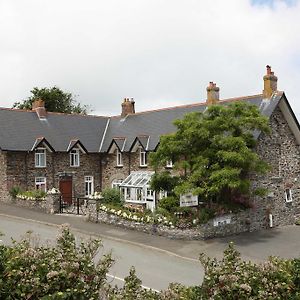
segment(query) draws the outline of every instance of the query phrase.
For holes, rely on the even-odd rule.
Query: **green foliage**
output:
[[[224,252],[224,258],[220,261],[210,258],[203,254],[200,256],[200,260],[204,267],[205,271],[205,276],[201,288],[201,299],[214,299],[218,300],[229,299],[299,299],[300,295],[300,287],[299,283],[300,265],[298,259],[292,260],[288,260],[272,257],[266,262],[262,264],[257,264],[241,260],[240,255],[234,248],[232,242]]]
[[[16,198],[17,195],[22,193],[22,189],[21,188],[17,186],[13,186],[9,191],[9,193],[12,198]]]
[[[241,101],[223,105],[214,105],[209,107],[203,112],[196,112],[188,114],[182,119],[174,122],[177,128],[176,132],[162,137],[157,151],[151,154],[150,162],[157,171],[164,166],[167,160],[172,159],[174,163],[174,168],[181,172],[173,180],[178,180],[174,190],[177,195],[191,192],[203,201],[227,201],[239,195],[250,195],[250,182],[247,176],[251,171],[262,174],[269,170],[268,164],[262,161],[254,150],[256,143],[253,132],[269,133],[268,119],[262,116],[256,106]],[[167,174],[162,176],[156,175],[158,180],[166,181]],[[159,187],[159,182],[154,184]]]
[[[175,186],[179,184],[178,183],[179,178],[175,176],[171,176],[170,172],[166,171],[160,173],[156,173],[152,176],[150,184],[152,190],[159,192],[160,191],[164,191],[168,192],[169,195],[173,193]]]
[[[111,204],[115,206],[120,206],[123,202],[121,199],[120,191],[117,189],[111,188],[107,188],[102,191],[103,201],[102,199],[103,203],[107,204]]]
[[[200,260],[204,268],[205,274],[203,282],[197,286],[188,287],[181,284],[173,283],[165,290],[159,293],[152,290],[145,289],[142,285],[142,281],[137,277],[134,267],[130,269],[129,274],[124,280],[124,286],[120,288],[110,286],[105,277],[113,263],[110,255],[103,255],[99,258],[99,252],[101,245],[100,240],[94,240],[78,243],[67,225],[62,225],[55,246],[40,246],[30,231],[20,242],[13,241],[11,246],[0,245],[0,299],[7,300],[17,299],[46,300],[64,299],[71,300],[83,299],[130,300],[207,300],[212,299],[216,300],[249,299],[257,300],[274,299],[300,299],[300,259],[281,259],[277,257],[272,257],[266,262],[259,264],[243,261],[231,242],[225,251],[223,259],[219,260],[201,254]]]
[[[159,207],[164,209],[168,211],[169,212],[173,212],[179,207],[180,203],[179,198],[174,196],[169,196],[164,198],[163,198],[159,200],[158,205]]]
[[[61,233],[57,238],[57,244],[53,247],[45,247],[34,244],[34,239],[30,233],[24,239],[19,242],[14,242],[13,246],[0,246],[0,299],[71,299],[99,299],[99,291],[105,287],[106,279],[106,274],[112,263],[112,259],[109,255],[105,255],[96,263],[92,262],[99,251],[100,241],[94,240],[76,245],[75,239],[67,226],[63,225],[61,229]]]
[[[59,88],[55,86],[51,88],[39,88],[35,87],[30,91],[32,95],[22,102],[18,102],[14,103],[13,107],[21,109],[32,109],[32,103],[37,99],[41,99],[45,101],[45,106],[47,111],[54,112],[69,113],[69,114],[73,113],[86,114],[88,110],[88,106],[84,105],[83,106],[74,99],[74,95],[70,93],[63,91]]]
[[[46,195],[47,195],[46,192],[45,192],[41,190],[31,190],[29,191],[23,191],[19,192],[16,196],[19,198],[26,200],[41,200],[45,199]]]

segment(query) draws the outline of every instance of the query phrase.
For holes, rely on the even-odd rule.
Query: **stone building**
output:
[[[223,100],[219,100],[219,88],[212,81],[207,88],[207,98],[206,102],[135,113],[135,103],[133,99],[125,98],[121,107],[121,115],[110,117],[74,115],[46,112],[43,100],[39,100],[35,102],[31,111],[0,108],[0,198],[6,197],[12,186],[19,186],[26,190],[35,189],[47,190],[55,187],[60,189],[65,201],[70,201],[73,196],[87,196],[106,187],[117,186],[133,172],[150,172],[147,160],[148,153],[155,150],[159,144],[160,136],[175,131],[173,120],[181,118],[189,112],[204,111],[207,105],[237,101],[244,101],[257,105],[263,115],[269,118],[272,131],[270,135],[257,134],[258,143],[256,152],[272,166],[272,170],[265,176],[253,175],[252,182],[268,188],[269,193],[265,198],[253,199],[254,206],[249,217],[254,230],[261,227],[293,224],[300,211],[299,145],[300,139],[299,124],[284,93],[277,90],[277,78],[267,65],[267,72],[263,79],[264,87],[262,94]],[[172,161],[165,166],[172,169]]]

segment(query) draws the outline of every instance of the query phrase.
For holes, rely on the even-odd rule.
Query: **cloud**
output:
[[[0,106],[11,106],[14,101],[26,98],[33,86],[43,87],[56,85],[77,95],[80,102],[91,105],[96,113],[103,115],[120,113],[122,97],[135,97],[137,111],[182,104],[204,101],[206,97],[206,87],[209,81],[216,81],[220,89],[221,98],[261,93],[263,84],[262,78],[265,72],[265,65],[270,64],[279,78],[278,87],[285,91],[296,113],[300,116],[300,102],[297,101],[300,78],[299,66],[300,41],[298,35],[300,8],[299,2],[272,1],[272,5],[262,5],[249,0],[204,0],[200,1],[196,0],[113,0],[107,1],[51,0],[1,0],[0,5],[0,38],[2,42],[0,50]]]

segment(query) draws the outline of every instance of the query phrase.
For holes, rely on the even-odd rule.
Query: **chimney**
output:
[[[206,100],[207,105],[211,105],[215,104],[219,102],[219,87],[216,86],[216,83],[212,82],[209,82],[209,84],[206,90],[207,90],[207,102]]]
[[[45,119],[46,117],[46,112],[47,114],[45,107],[45,102],[41,99],[36,99],[32,104],[32,110],[35,110],[40,120],[41,119]]]
[[[271,70],[271,66],[267,65],[266,68],[266,70],[267,74],[263,77],[264,83],[263,97],[266,98],[271,98],[272,94],[277,91],[277,81],[278,79]]]
[[[134,114],[135,112],[135,102],[133,98],[129,99],[130,98],[124,98],[124,100],[122,104],[122,110],[121,117],[125,117],[129,114]]]

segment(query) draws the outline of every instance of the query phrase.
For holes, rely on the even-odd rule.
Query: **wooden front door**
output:
[[[65,178],[61,178],[59,182],[59,189],[62,197],[63,203],[66,203],[71,204],[72,202],[72,177],[63,177]]]

